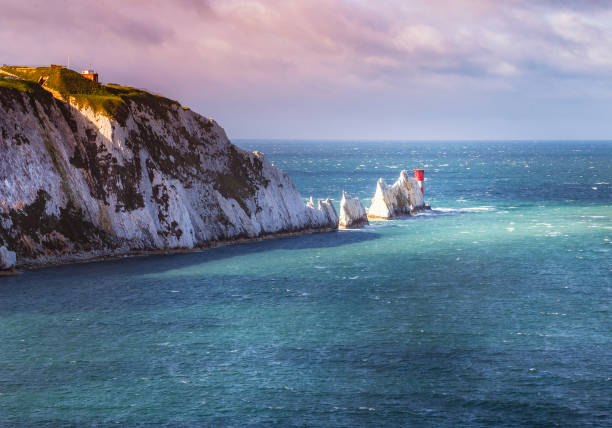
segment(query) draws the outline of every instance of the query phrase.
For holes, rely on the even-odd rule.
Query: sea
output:
[[[338,209],[343,189],[369,206],[379,177],[394,183],[402,169],[425,168],[425,198],[432,211],[390,221],[374,221],[365,228],[266,240],[187,253],[136,257],[27,270],[16,276],[0,277],[0,426],[270,426],[421,427],[612,426],[612,141],[443,141],[437,142],[236,140],[238,147],[264,152],[270,161],[288,173],[303,197],[332,198]]]

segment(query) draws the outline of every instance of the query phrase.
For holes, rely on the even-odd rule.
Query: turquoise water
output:
[[[388,426],[612,426],[612,142],[487,143],[410,143],[237,141],[242,147],[261,150],[278,166],[287,171],[304,196],[339,198],[342,188],[369,202],[379,176],[392,183],[402,168],[427,167],[426,198],[434,212],[389,222],[377,222],[362,230],[310,235],[218,248],[195,253],[125,259],[33,270],[14,277],[0,277],[0,426],[112,425],[163,424],[171,426],[209,425]]]

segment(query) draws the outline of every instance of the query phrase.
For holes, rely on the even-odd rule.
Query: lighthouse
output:
[[[424,193],[424,189],[423,185],[424,179],[424,169],[414,169],[414,177],[418,182],[423,195]]]

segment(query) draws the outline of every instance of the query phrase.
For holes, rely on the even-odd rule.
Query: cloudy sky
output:
[[[103,82],[115,82],[143,88],[166,95],[218,121],[233,138],[424,139],[609,139],[612,135],[612,1],[584,0],[242,0],[34,0],[26,1],[0,0],[0,63],[38,65],[66,62],[69,54],[72,69],[91,65],[99,71]]]

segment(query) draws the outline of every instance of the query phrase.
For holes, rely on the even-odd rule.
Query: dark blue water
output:
[[[0,279],[0,426],[156,425],[441,426],[611,426],[612,414],[612,142],[486,143],[408,143],[237,141],[241,147],[261,150],[278,166],[288,172],[303,196],[339,198],[343,188],[369,203],[379,176],[392,183],[402,168],[428,167],[425,196],[435,211],[407,219],[374,223],[366,229],[279,239],[177,255],[147,257],[47,268]]]

